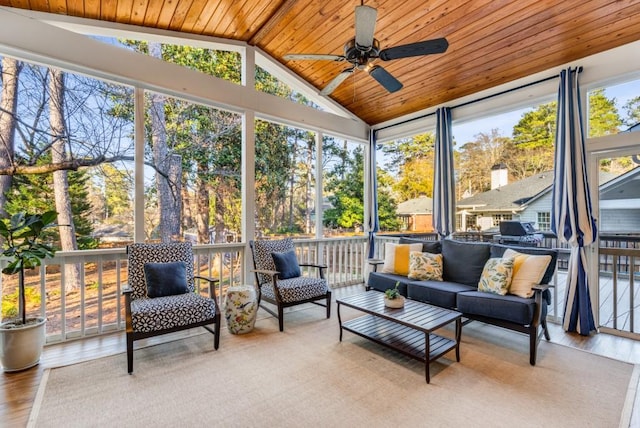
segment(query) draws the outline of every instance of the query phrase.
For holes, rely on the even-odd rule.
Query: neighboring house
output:
[[[461,200],[457,202],[457,224],[459,230],[485,230],[499,225],[501,220],[516,220],[533,223],[535,230],[546,231],[551,229],[551,216],[553,171],[548,171]],[[610,233],[640,230],[640,166],[618,176],[602,171],[599,178],[600,203],[599,230]]]
[[[606,182],[600,186],[600,210],[599,227],[600,231],[612,233],[633,231],[636,232],[640,231],[640,166]]]
[[[524,210],[528,207],[530,203],[539,198],[543,194],[550,191],[553,180],[553,171],[543,172],[513,183],[505,185],[503,180],[496,180],[497,176],[501,177],[505,174],[496,174],[498,170],[493,170],[492,175],[492,189],[488,191],[457,201],[457,219],[458,229],[462,231],[475,230],[485,230],[499,225],[500,221],[511,220],[532,221],[521,218]],[[546,201],[546,207],[538,207],[546,212],[550,212],[550,201]],[[500,172],[505,171],[501,168]]]
[[[396,212],[403,222],[403,231],[412,232],[433,232],[432,215],[433,203],[432,199],[425,196],[420,196],[420,197],[408,200],[398,204]]]

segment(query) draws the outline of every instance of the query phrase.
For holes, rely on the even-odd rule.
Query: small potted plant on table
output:
[[[398,287],[400,283],[396,281],[395,287],[385,290],[384,303],[386,307],[393,308],[401,308],[404,306],[405,298],[399,293]]]
[[[9,275],[18,274],[18,318],[0,323],[0,361],[4,371],[16,371],[26,369],[38,364],[45,341],[45,327],[46,319],[41,317],[27,318],[26,313],[25,280],[25,269],[32,269],[40,266],[44,258],[53,257],[55,251],[49,246],[41,241],[44,230],[53,226],[57,216],[56,211],[50,211],[40,214],[16,213],[8,220],[0,220],[0,236],[3,241],[3,250],[1,255],[9,259],[9,263],[2,269],[2,273]]]

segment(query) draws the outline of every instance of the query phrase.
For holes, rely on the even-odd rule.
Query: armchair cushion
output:
[[[167,329],[186,326],[216,317],[216,305],[214,300],[202,296],[198,294],[189,292],[181,295],[167,296],[157,298],[139,299],[131,301],[131,315],[132,327],[135,332],[152,332]]]
[[[280,273],[279,276],[280,279],[284,279],[295,278],[301,276],[301,272],[300,268],[295,251],[296,250],[290,250],[285,252],[275,252],[271,253],[275,265],[275,269]]]
[[[186,273],[186,266],[184,262],[169,262],[167,263],[144,263],[144,271],[148,297],[152,298],[182,294],[189,292],[187,284]]]
[[[281,298],[284,303],[290,303],[326,295],[328,290],[327,280],[313,277],[300,277],[278,280],[277,285]],[[275,300],[275,296],[272,283],[266,283],[261,286],[261,291],[265,297]]]

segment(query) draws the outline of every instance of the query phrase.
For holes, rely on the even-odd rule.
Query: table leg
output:
[[[342,335],[343,333],[342,324],[340,312],[340,306],[341,308],[340,302],[337,302],[337,312],[339,323],[340,330],[340,334],[339,341],[342,341]]]
[[[460,347],[461,335],[462,325],[461,318],[456,319],[456,356],[457,362],[460,362]]]
[[[425,333],[425,371],[426,381],[429,385],[430,381],[430,335],[429,333]]]

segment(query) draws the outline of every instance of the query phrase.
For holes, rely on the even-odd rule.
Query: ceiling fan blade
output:
[[[400,82],[382,67],[375,65],[369,70],[369,74],[382,86],[389,92],[391,93],[395,92],[399,90],[403,87],[402,83]]]
[[[347,69],[343,71],[339,74],[325,86],[321,92],[322,95],[329,95],[355,71],[355,67],[353,68]]]
[[[385,61],[402,58],[441,53],[445,52],[449,45],[446,38],[439,38],[425,41],[402,45],[380,50],[379,58]]]
[[[326,60],[339,62],[347,59],[341,55],[322,54],[287,54],[282,57],[287,61],[292,60]]]
[[[377,15],[377,10],[369,6],[362,5],[355,8],[355,42],[358,47],[370,48],[373,44],[374,34]]]

